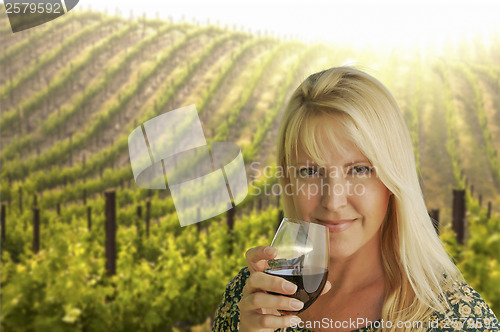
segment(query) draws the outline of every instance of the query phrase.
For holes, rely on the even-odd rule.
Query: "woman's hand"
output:
[[[294,315],[280,316],[279,310],[298,311],[303,307],[304,303],[289,296],[295,293],[297,289],[296,285],[280,277],[270,275],[263,272],[269,267],[266,261],[274,258],[276,254],[276,249],[271,247],[263,246],[252,248],[246,252],[246,258],[250,273],[250,275],[242,291],[242,297],[238,305],[240,312],[240,331],[268,331],[272,332],[279,328],[284,328],[300,322],[300,318]],[[328,281],[323,290],[322,294],[327,293],[332,286]],[[279,293],[284,295],[276,295],[268,294],[267,292]]]

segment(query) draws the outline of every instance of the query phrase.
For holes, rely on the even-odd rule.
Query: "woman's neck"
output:
[[[351,256],[343,258],[331,258],[329,265],[329,274],[328,279],[332,284],[334,290],[349,293],[355,292],[361,289],[369,286],[376,282],[383,280],[384,274],[378,237],[376,235],[373,239]]]
[[[368,243],[351,256],[341,259],[337,257],[331,259],[329,266],[329,273],[328,280],[333,284],[329,292],[322,296],[306,310],[298,316],[305,322],[312,322],[323,321],[326,317],[328,321],[332,320],[340,323],[353,321],[357,322],[354,327],[344,328],[316,328],[312,330],[317,332],[330,331],[350,331],[367,325],[367,321],[373,322],[381,318],[384,299],[385,282],[379,244],[377,240],[376,243]]]

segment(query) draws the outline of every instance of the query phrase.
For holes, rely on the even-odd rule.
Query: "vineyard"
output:
[[[187,331],[212,319],[227,284],[246,263],[244,253],[251,247],[270,244],[281,215],[280,200],[272,170],[275,165],[277,128],[288,98],[299,83],[312,72],[350,63],[380,79],[392,91],[402,110],[410,130],[422,186],[429,211],[439,210],[439,235],[467,281],[500,317],[500,38],[464,40],[441,49],[430,46],[424,50],[381,51],[347,48],[340,45],[308,44],[263,32],[243,31],[237,27],[141,18],[127,19],[105,13],[76,10],[49,23],[13,34],[5,14],[0,16],[0,102],[2,235],[1,242],[1,327],[7,331]],[[192,226],[181,227],[169,191],[139,189],[134,181],[128,153],[128,135],[139,125],[158,115],[191,104],[195,104],[208,142],[231,141],[241,148],[248,176],[249,194],[242,203],[226,213]],[[116,274],[107,269],[107,193],[116,194]],[[462,241],[453,230],[453,189],[463,191],[466,206],[465,233]]]

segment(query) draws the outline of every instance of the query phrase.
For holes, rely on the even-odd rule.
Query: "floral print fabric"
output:
[[[452,289],[447,292],[447,299],[450,305],[450,309],[445,313],[435,313],[426,324],[427,331],[499,331],[499,323],[493,312],[477,292],[465,283],[457,283]],[[221,303],[217,310],[212,331],[219,332],[230,332],[239,330],[239,313],[238,302],[240,301],[243,288],[250,273],[246,266],[228,284]],[[376,321],[370,326],[355,330],[355,332],[369,332],[378,331],[380,326],[380,321]],[[294,327],[296,328],[288,328],[286,332],[312,332],[305,328]]]

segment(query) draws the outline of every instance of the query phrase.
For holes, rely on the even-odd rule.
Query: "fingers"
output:
[[[297,325],[301,320],[298,316],[292,316],[294,315],[286,316],[264,315],[257,313],[250,313],[246,322],[240,321],[240,330],[251,330],[272,329],[272,331],[279,328],[291,326],[293,324]]]
[[[332,287],[332,283],[331,285],[330,281],[327,281],[323,289],[321,294],[320,295],[320,296],[329,292]]]
[[[280,277],[270,275],[263,272],[253,272],[248,278],[245,286],[247,294],[250,294],[256,292],[263,291],[277,293],[286,295],[290,295],[294,294],[297,290],[297,285],[284,279]]]
[[[274,258],[277,252],[275,248],[267,246],[260,246],[249,249],[246,253],[247,264],[251,273],[256,271],[263,272],[267,267],[268,269],[267,261]]]
[[[280,315],[279,310],[283,310],[291,312],[298,311],[303,308],[304,303],[296,299],[288,297],[297,291],[296,285],[282,278],[264,273],[269,266],[267,261],[273,259],[277,253],[277,249],[266,246],[261,246],[249,249],[246,253],[246,258],[250,273],[242,292],[242,297],[238,304],[240,311],[240,331],[273,331],[278,328],[288,327],[301,321],[299,317],[294,315]]]
[[[304,303],[297,299],[285,296],[281,296],[262,292],[257,292],[242,298],[238,305],[241,309],[246,310],[269,309],[279,310],[294,311],[298,311],[304,307]]]

